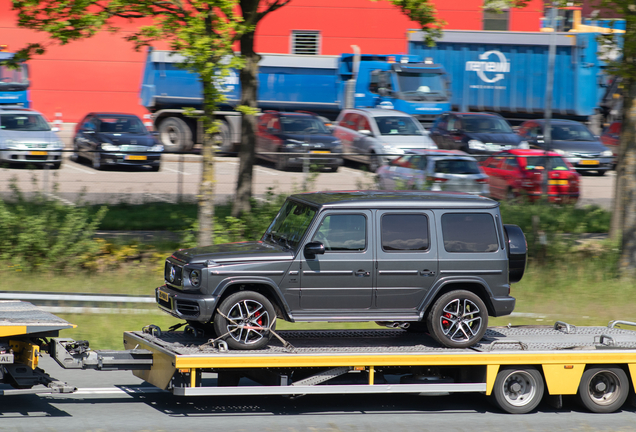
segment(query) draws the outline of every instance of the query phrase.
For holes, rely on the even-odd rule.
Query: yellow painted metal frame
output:
[[[14,351],[14,363],[17,363],[29,366],[31,369],[35,369],[39,363],[39,355],[40,349],[38,345],[32,343],[13,340],[10,340],[9,343],[10,348]]]
[[[298,354],[264,355],[245,353],[225,353],[186,355],[177,355],[167,350],[163,350],[126,332],[124,336],[125,343],[154,351],[152,371],[134,371],[135,375],[156,386],[165,389],[177,369],[189,369],[191,374],[195,376],[196,369],[225,368],[310,367],[330,367],[363,366],[369,371],[369,385],[374,383],[375,368],[384,366],[486,366],[487,395],[491,394],[499,369],[504,366],[534,366],[543,371],[549,394],[576,394],[582,373],[587,365],[602,364],[628,365],[632,381],[636,386],[636,351],[618,350],[539,352],[535,351],[507,352],[418,353],[378,354],[343,354],[339,353],[309,354]]]

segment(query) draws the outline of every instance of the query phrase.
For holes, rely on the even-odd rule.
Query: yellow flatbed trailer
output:
[[[195,331],[179,332],[124,332],[124,347],[148,350],[153,353],[153,365],[150,369],[133,371],[135,375],[156,386],[182,396],[211,395],[277,395],[294,396],[311,394],[411,393],[428,394],[478,392],[491,396],[505,412],[524,413],[534,410],[544,395],[556,396],[551,401],[559,405],[562,395],[577,395],[583,404],[592,412],[611,412],[619,409],[633,392],[636,381],[636,331],[623,327],[636,326],[636,323],[616,321],[605,327],[577,327],[559,322],[553,327],[544,326],[489,328],[479,345],[466,349],[452,349],[440,347],[428,335],[401,330],[279,331],[280,340],[261,350],[251,351],[232,351]]]

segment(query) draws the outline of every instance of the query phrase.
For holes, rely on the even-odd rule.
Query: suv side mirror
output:
[[[320,242],[310,242],[305,245],[304,250],[304,254],[306,258],[311,259],[316,257],[314,256],[319,254],[321,255],[325,253],[325,249],[324,245]]]

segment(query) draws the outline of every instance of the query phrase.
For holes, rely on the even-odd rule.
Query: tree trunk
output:
[[[214,122],[214,109],[208,106],[204,102],[204,117],[203,121],[204,133],[204,137],[202,151],[202,174],[198,199],[198,219],[199,229],[197,242],[198,246],[208,246],[213,244],[214,236],[214,217],[215,185],[213,135],[207,131]],[[204,95],[211,94],[216,91],[213,87],[212,80],[212,76],[202,80]]]
[[[621,225],[622,245],[619,263],[619,272],[621,276],[631,278],[636,276],[636,106],[635,102],[636,96],[636,78],[630,78],[625,84],[623,99],[623,111],[622,128],[620,142],[619,165],[617,172],[617,187],[620,186],[620,195],[615,195],[619,205],[615,208],[619,213],[618,217],[622,221]]]
[[[240,79],[242,91],[241,98],[241,105],[250,108],[242,112],[241,135],[241,142],[239,153],[240,160],[235,199],[233,203],[232,216],[236,217],[251,210],[251,200],[253,193],[252,187],[253,181],[253,168],[255,160],[255,147],[257,120],[256,116],[258,83],[258,64],[260,57],[254,50],[254,31],[241,35],[240,44],[241,53],[245,60],[245,65],[240,72]],[[248,19],[248,12],[243,9],[243,16]]]

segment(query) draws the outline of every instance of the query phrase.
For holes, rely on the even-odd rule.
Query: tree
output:
[[[213,244],[214,190],[214,170],[213,135],[218,129],[213,115],[217,105],[225,98],[214,83],[226,74],[227,68],[240,66],[240,59],[233,56],[233,42],[246,31],[242,18],[236,14],[236,0],[143,0],[132,2],[124,0],[13,0],[13,9],[18,11],[18,24],[23,27],[48,33],[53,43],[64,45],[80,39],[90,38],[102,30],[117,32],[116,19],[140,20],[140,28],[127,38],[138,50],[154,41],[168,41],[172,50],[177,51],[185,57],[181,66],[199,75],[203,90],[203,112],[202,119],[204,127],[203,160],[202,176],[198,198],[199,204],[198,219],[199,223],[198,244],[202,246]],[[27,60],[32,56],[44,53],[48,45],[30,44],[16,53],[16,60]],[[147,21],[151,21],[151,25],[142,25]]]

